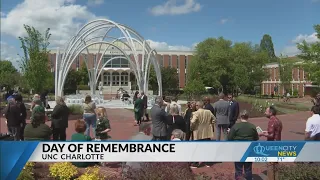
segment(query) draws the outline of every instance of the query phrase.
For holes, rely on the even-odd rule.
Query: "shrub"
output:
[[[33,174],[34,164],[35,163],[29,162],[28,161],[20,173],[17,179],[18,180],[33,180],[35,179]]]
[[[276,169],[278,177],[279,180],[315,180],[319,178],[320,176],[320,168],[319,164],[314,164],[298,163],[300,164],[290,165],[278,165],[278,167]]]
[[[61,180],[69,180],[75,177],[78,173],[77,167],[73,165],[69,162],[60,162],[62,163],[57,163],[51,164],[49,168],[50,174],[50,176],[56,179]]]
[[[79,90],[90,90],[90,87],[87,85],[78,85],[77,88]]]
[[[192,171],[189,166],[188,163],[174,163],[176,162],[168,163],[160,162],[158,163],[141,163],[141,168],[138,169],[128,168],[128,171],[124,174],[125,178],[125,179],[136,180],[160,180],[177,179],[190,180],[194,180],[196,176]]]
[[[105,178],[104,176],[100,175],[100,171],[99,167],[91,167],[87,168],[85,173],[75,180],[104,180]]]
[[[83,113],[83,109],[81,105],[78,105],[75,104],[67,106],[69,107],[69,112],[72,114],[82,114]]]

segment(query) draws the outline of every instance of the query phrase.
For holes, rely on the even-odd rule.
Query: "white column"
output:
[[[55,99],[57,99],[59,92],[58,93],[59,89],[59,80],[58,82],[59,78],[59,73],[58,75],[59,71],[60,67],[59,69],[60,62],[59,61],[59,57],[60,51],[58,46],[56,55],[55,68]]]
[[[120,72],[118,78],[119,76],[119,87],[121,87],[121,80],[122,74],[121,76],[122,72]]]

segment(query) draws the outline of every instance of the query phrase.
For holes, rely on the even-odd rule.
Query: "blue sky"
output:
[[[140,33],[144,38],[153,42],[152,45],[158,49],[164,49],[185,50],[192,49],[193,45],[209,37],[217,37],[222,36],[235,42],[244,41],[250,41],[254,43],[259,43],[264,33],[272,36],[276,52],[278,54],[282,53],[290,56],[299,53],[295,47],[295,42],[300,42],[304,39],[309,42],[313,42],[317,40],[314,33],[313,25],[320,23],[317,17],[320,17],[320,0],[200,0],[1,0],[1,58],[12,59],[17,58],[16,54],[20,52],[20,44],[16,37],[24,35],[23,24],[31,25],[42,31],[49,27],[51,28],[52,38],[52,46],[62,46],[75,32],[84,22],[101,17],[106,18],[124,24],[128,25]]]

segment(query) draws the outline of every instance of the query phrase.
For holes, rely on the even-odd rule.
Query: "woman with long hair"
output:
[[[86,123],[86,135],[89,136],[90,136],[90,127],[92,127],[93,135],[92,133],[94,139],[95,138],[96,132],[95,133],[96,126],[96,122],[97,120],[95,111],[96,107],[95,103],[92,100],[91,96],[89,95],[88,94],[85,98],[85,102],[83,104],[83,118]]]
[[[61,141],[65,141],[66,139],[66,129],[68,126],[69,109],[66,105],[64,101],[64,98],[58,96],[56,100],[56,105],[53,110],[51,116],[51,127],[53,131],[53,140]]]

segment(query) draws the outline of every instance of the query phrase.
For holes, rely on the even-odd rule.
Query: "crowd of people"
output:
[[[147,97],[143,92],[136,92],[134,98],[134,105],[135,125],[139,126],[139,133],[130,140],[177,141],[207,141],[214,140],[218,141],[222,140],[231,141],[257,141],[260,137],[264,137],[269,141],[281,141],[281,135],[283,127],[282,123],[277,117],[277,112],[275,107],[271,106],[266,109],[265,114],[269,120],[267,131],[258,132],[256,126],[248,121],[250,115],[247,110],[240,111],[239,103],[234,98],[232,94],[228,94],[226,98],[222,92],[219,96],[219,100],[211,104],[210,98],[206,97],[203,101],[192,102],[188,102],[184,113],[176,97],[166,101],[160,96],[155,98],[155,103],[150,111],[151,123],[145,123],[142,121],[149,121]],[[3,116],[5,116],[8,128],[8,132],[13,136],[15,141],[19,141],[23,140],[32,141],[36,140],[40,141],[44,140],[65,141],[70,111],[64,101],[63,97],[56,98],[56,105],[53,110],[50,117],[51,121],[51,126],[47,126],[46,106],[45,102],[37,93],[33,97],[30,110],[31,110],[30,124],[26,122],[27,116],[27,109],[20,94],[15,94],[8,99],[8,103],[3,112]],[[110,139],[109,133],[111,128],[106,109],[102,107],[97,107],[88,94],[82,106],[83,110],[83,119],[75,121],[75,133],[71,135],[71,140],[80,141],[104,141]],[[312,114],[306,123],[305,136],[305,140],[320,140],[320,98],[316,98],[311,109]],[[235,162],[235,175],[237,178],[243,175],[243,169],[246,179],[252,179],[252,163]],[[190,163],[190,168],[197,168],[204,165],[209,167],[208,163]],[[93,163],[73,163],[79,167],[87,167]],[[131,167],[140,167],[139,163],[126,163]]]

